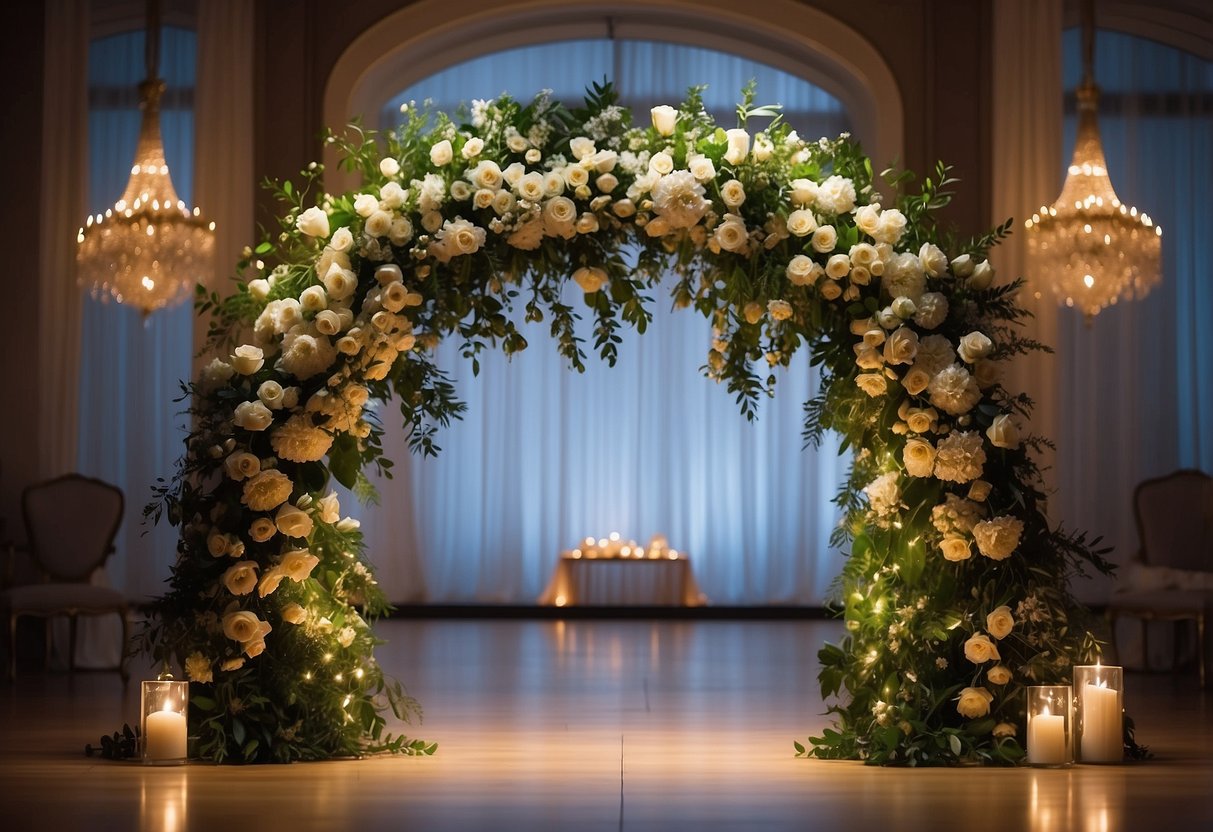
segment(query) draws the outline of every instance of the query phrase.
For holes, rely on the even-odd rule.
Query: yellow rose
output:
[[[992,684],[999,685],[1004,685],[1010,682],[1012,678],[1012,673],[1006,666],[999,664],[987,671],[987,678]]]
[[[248,594],[257,585],[257,563],[250,561],[240,561],[230,567],[223,573],[222,582],[229,592],[235,595],[241,595]]]
[[[927,440],[915,437],[907,440],[903,453],[903,461],[907,471],[911,476],[920,477],[928,477],[932,475],[936,453],[934,446]]]
[[[986,630],[997,639],[1001,639],[1010,634],[1013,628],[1015,621],[1008,605],[1001,605],[988,614],[986,621]]]
[[[997,660],[1001,658],[996,646],[985,633],[979,633],[972,636],[965,642],[964,651],[966,659],[976,664],[981,664],[990,660]]]
[[[952,536],[954,537],[945,537],[939,544],[945,559],[953,562],[957,562],[969,559],[972,554],[970,541],[966,538]]]

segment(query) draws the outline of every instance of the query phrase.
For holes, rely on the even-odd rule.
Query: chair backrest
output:
[[[85,582],[96,568],[103,564],[109,554],[123,515],[124,499],[120,489],[103,481],[74,474],[63,476],[27,487],[22,494],[22,507],[32,559],[54,580],[62,582]]]
[[[1198,470],[1181,470],[1165,476],[1144,481],[1137,487],[1134,497],[1134,508],[1141,546],[1141,556],[1146,564],[1189,570],[1213,571],[1213,477]]]

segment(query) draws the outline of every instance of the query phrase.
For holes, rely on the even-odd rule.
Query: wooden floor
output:
[[[380,624],[380,659],[426,706],[426,721],[416,733],[441,744],[436,757],[251,767],[195,765],[157,769],[84,757],[82,747],[137,715],[137,683],[124,692],[116,674],[26,674],[0,689],[0,823],[4,829],[237,830],[383,829],[486,830],[828,829],[833,830],[1066,830],[1213,829],[1213,694],[1199,692],[1194,677],[1127,675],[1126,704],[1157,759],[1144,764],[1047,770],[964,769],[908,771],[793,758],[792,742],[826,725],[815,683],[817,646],[838,634],[836,622],[396,620]]]

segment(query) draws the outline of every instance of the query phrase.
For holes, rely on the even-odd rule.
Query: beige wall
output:
[[[990,164],[990,0],[820,0],[808,4],[830,14],[868,38],[886,60],[899,85],[903,101],[906,165],[922,173],[940,159],[950,162],[963,181],[948,216],[966,231],[979,231],[989,224]],[[409,3],[398,0],[363,0],[338,6],[317,0],[259,0],[255,19],[255,179],[294,177],[307,162],[320,158],[324,88],[329,74],[344,50],[370,25]],[[0,514],[8,518],[9,532],[20,525],[17,509],[20,487],[38,476],[36,360],[38,298],[34,250],[11,248],[5,261],[5,296],[11,307],[0,329],[0,366],[3,370],[4,407],[0,411]],[[43,14],[39,4],[11,4],[0,16],[0,55],[8,82],[4,97],[3,157],[6,162],[6,197],[0,205],[7,240],[37,240],[31,225],[37,215],[40,168]],[[258,221],[273,223],[273,205],[259,192]]]

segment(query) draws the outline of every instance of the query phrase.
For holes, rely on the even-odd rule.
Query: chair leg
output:
[[[1198,667],[1200,687],[1204,691],[1206,684],[1205,649],[1205,618],[1203,612],[1196,618],[1197,634]]]
[[[11,612],[10,617],[8,638],[9,658],[8,676],[10,681],[15,680],[16,668],[16,640],[18,619],[19,617],[16,612]]]
[[[126,665],[128,651],[129,631],[128,611],[124,609],[118,612],[121,619],[122,633],[122,638],[120,650],[119,670],[124,686],[129,679],[129,672]]]
[[[69,650],[68,663],[69,673],[74,673],[78,627],[78,619],[77,615],[73,614],[69,616]]]

